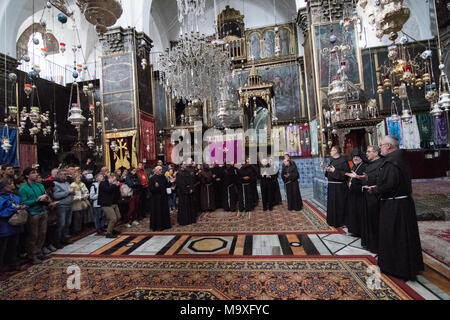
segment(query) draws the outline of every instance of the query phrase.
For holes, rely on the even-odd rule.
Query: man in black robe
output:
[[[379,215],[379,205],[380,207],[379,199],[373,194],[367,192],[367,186],[376,186],[377,180],[380,172],[380,168],[385,160],[379,156],[380,150],[378,146],[369,146],[366,153],[369,163],[367,167],[365,176],[366,180],[363,190],[364,201],[362,213],[361,226],[361,245],[373,253],[378,253]]]
[[[397,138],[390,136],[385,136],[381,142],[381,153],[385,157],[384,162],[380,169],[380,174],[378,178],[376,186],[369,186],[368,191],[379,197],[380,201],[378,262],[381,272],[406,280],[415,280],[417,275],[424,270],[423,259],[416,214],[414,201],[412,197],[412,189],[411,180],[408,167],[403,158],[403,151],[398,149],[399,143]]]
[[[331,159],[329,166],[326,169],[325,175],[328,179],[327,208],[327,224],[337,228],[345,225],[346,211],[346,204],[348,192],[348,187],[346,183],[346,173],[350,173],[350,168],[345,158],[341,154],[340,148],[337,146],[333,146],[330,151]]]
[[[280,205],[282,204],[282,200],[280,188],[278,179],[279,175],[279,167],[278,163],[274,163],[272,160],[272,158],[270,158],[269,161],[269,165],[271,166],[275,166],[276,173],[273,174],[272,177],[274,180],[274,191],[273,189],[274,195],[274,206]],[[292,161],[292,164],[296,167],[295,162]]]
[[[215,201],[214,197],[213,178],[213,174],[211,170],[207,164],[204,164],[202,169],[199,174],[199,178],[201,183],[200,192],[201,204],[201,208],[202,212],[211,212],[215,211]]]
[[[348,232],[355,236],[360,237],[361,235],[361,225],[363,202],[363,195],[362,188],[364,176],[367,167],[366,163],[363,162],[362,157],[358,149],[354,149],[352,152],[352,161],[354,166],[351,170],[351,173],[345,173],[349,178],[349,184],[348,182],[349,189],[347,201],[347,212],[346,223],[348,230]]]
[[[256,207],[258,206],[259,198],[257,187],[257,178],[259,173],[259,169],[257,164],[256,163],[252,163],[252,159],[250,157],[246,159],[246,164],[250,166],[253,171],[252,175],[256,178],[254,180],[251,184],[252,195],[254,203],[254,207]]]
[[[191,172],[187,170],[185,161],[181,165],[176,177],[176,189],[179,200],[178,211],[177,219],[179,224],[183,226],[192,224],[196,222],[196,218],[193,206],[192,199],[194,180]]]
[[[261,181],[261,193],[263,205],[263,211],[268,211],[266,210],[272,211],[273,207],[275,204],[275,193],[274,191],[275,187],[275,179],[273,174],[271,174],[273,170],[270,170],[270,165],[266,159],[262,159],[260,169],[259,178]],[[278,181],[276,181],[276,184],[278,184]]]
[[[282,171],[282,177],[285,184],[285,187],[288,205],[288,210],[293,211],[298,211],[302,210],[303,206],[301,195],[299,187],[299,174],[297,168],[292,161],[288,160],[284,160],[283,164],[284,164]]]
[[[227,163],[223,175],[223,186],[224,190],[222,200],[223,198],[223,210],[230,212],[235,212],[236,210],[237,199],[238,195],[237,194],[236,183],[238,178],[235,167]]]
[[[254,192],[253,186],[257,179],[257,175],[255,175],[254,169],[251,164],[246,164],[241,167],[237,169],[239,187],[238,188],[239,208],[240,212],[248,212],[252,211],[255,207]]]
[[[162,231],[171,228],[170,214],[169,210],[167,192],[167,188],[170,188],[171,186],[167,180],[162,174],[162,166],[157,166],[154,170],[154,174],[149,180],[149,189],[152,194],[151,201],[150,229],[154,231]]]
[[[216,209],[224,207],[223,206],[223,199],[222,201],[223,195],[223,183],[222,178],[223,180],[223,175],[224,167],[216,164],[215,163],[212,169],[211,168],[213,175],[213,184],[215,203],[215,207]]]

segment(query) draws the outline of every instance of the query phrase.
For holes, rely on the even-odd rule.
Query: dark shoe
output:
[[[64,245],[62,244],[56,244],[55,247],[56,249],[60,249],[64,248]]]
[[[122,233],[120,231],[114,230],[113,229],[112,234],[116,235],[120,235]]]
[[[104,234],[106,233],[101,230],[97,230],[96,234],[99,236],[101,236],[106,235]]]
[[[111,238],[109,239],[117,238],[117,235],[116,235],[109,233],[110,234],[106,234],[106,238]]]

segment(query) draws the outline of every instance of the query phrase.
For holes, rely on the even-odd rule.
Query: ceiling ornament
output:
[[[96,26],[96,30],[98,34],[103,34],[107,31],[107,27],[113,26],[121,16],[123,12],[121,1],[115,0],[77,0],[77,4],[81,12],[85,17],[88,22]]]
[[[175,46],[171,49],[167,49],[165,53],[160,55],[160,79],[173,99],[177,98],[187,101],[199,100],[204,101],[212,96],[218,83],[224,78],[228,78],[231,74],[231,59],[228,53],[227,46],[216,45],[210,42],[204,34],[199,34],[198,17],[204,13],[204,0],[196,1],[186,1],[178,0],[179,18],[183,23],[180,36]]]

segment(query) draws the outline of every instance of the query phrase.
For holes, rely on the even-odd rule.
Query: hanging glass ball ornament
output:
[[[77,79],[79,75],[77,71],[74,71],[72,74],[73,78],[76,79]]]
[[[9,74],[8,76],[10,81],[15,82],[17,81],[17,75],[14,73],[9,73]]]
[[[52,5],[50,1],[47,1],[46,6],[48,9],[51,9]]]
[[[47,25],[46,21],[44,20],[42,20],[39,22],[42,27],[45,28]]]
[[[32,42],[33,40],[34,45],[39,45],[39,40],[40,39],[33,37]]]
[[[57,17],[59,22],[63,24],[67,23],[67,19],[68,19],[66,15],[63,13],[59,13]]]
[[[331,35],[330,38],[330,43],[334,44],[337,40],[337,37],[335,35]]]
[[[37,74],[33,69],[32,71],[28,72],[28,76],[32,79],[34,80],[35,78],[36,80]]]

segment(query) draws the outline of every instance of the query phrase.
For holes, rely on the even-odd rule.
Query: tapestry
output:
[[[397,137],[399,141],[400,145],[400,148],[403,148],[402,133],[402,128],[401,123],[400,121],[394,122],[391,117],[386,118],[386,119],[388,130],[388,134],[391,136]]]
[[[383,120],[383,121],[377,124],[376,127],[377,140],[378,144],[380,144],[383,137],[386,136],[386,127],[385,120]]]
[[[166,158],[166,162],[169,163],[173,163],[172,155],[172,151],[174,147],[175,146],[171,143],[171,139],[167,138],[165,142]]]
[[[292,126],[288,126],[286,129],[286,143],[287,141],[286,152],[291,156],[301,156],[302,154],[300,139],[301,141],[301,135],[300,126],[298,125],[294,125]]]
[[[155,145],[156,141],[155,134],[155,120],[153,117],[140,112],[140,156],[139,160],[143,161],[145,158],[147,162],[156,160],[156,150]]]
[[[7,131],[3,126],[2,131],[2,137],[6,136],[8,133],[9,142],[10,140],[11,147],[7,153],[3,148],[0,148],[0,164],[3,165],[12,165],[16,167],[19,165],[18,153],[17,138],[17,129],[9,128]]]
[[[430,149],[434,148],[434,129],[433,118],[429,113],[425,113],[423,114],[418,114],[417,116],[417,120],[419,131],[421,142],[420,144],[422,149]]]
[[[434,136],[435,148],[444,148],[447,146],[448,140],[448,136],[446,118],[446,113],[442,112],[439,116],[435,117],[433,117],[434,121]]]
[[[37,145],[33,144],[24,144],[20,143],[19,152],[21,156],[20,157],[20,168],[24,169],[30,167],[38,162],[37,149]]]
[[[310,129],[309,124],[303,124],[300,126],[301,130],[301,149],[302,157],[310,157],[311,155],[311,148]]]
[[[282,126],[284,127],[276,127],[272,128],[272,137],[278,137],[279,141],[279,153],[273,156],[282,156],[285,154],[286,150],[286,127]],[[272,141],[272,145],[273,147],[273,143]]]
[[[229,141],[210,142],[209,145],[211,164],[212,162],[223,163],[228,163],[243,164],[245,161],[245,150],[244,145],[242,140],[227,140]],[[223,154],[223,156],[220,155]]]
[[[406,122],[402,120],[401,127],[402,125],[403,133],[403,147],[406,149],[420,149],[420,136],[416,117],[414,114],[410,122]]]
[[[311,142],[311,154],[313,155],[317,155],[319,154],[318,135],[317,120],[314,120],[310,122],[310,126]]]
[[[123,167],[124,168],[128,169],[137,167],[138,162],[136,146],[136,131],[129,131],[113,134],[109,134],[105,135],[105,140],[109,140],[109,143],[105,145],[106,154],[105,155],[106,166],[112,171]],[[116,146],[115,148],[112,148],[113,142],[115,142]]]

